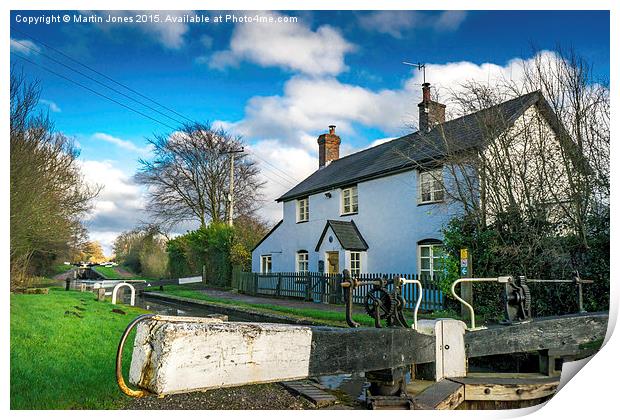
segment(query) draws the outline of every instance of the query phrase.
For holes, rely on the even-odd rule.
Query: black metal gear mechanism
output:
[[[501,322],[504,324],[511,324],[527,322],[531,321],[531,303],[532,301],[530,289],[527,285],[527,279],[523,276],[519,276],[516,280],[512,280],[505,284],[505,292],[503,298],[505,309],[505,319]]]
[[[374,318],[377,311],[378,311],[378,318],[384,320],[393,315],[396,306],[392,296],[383,286],[378,288],[374,288],[368,292],[364,300],[364,306],[368,315]]]

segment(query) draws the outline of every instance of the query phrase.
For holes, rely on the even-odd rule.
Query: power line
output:
[[[52,74],[53,74],[78,86],[108,100],[151,120],[167,127],[173,130],[176,130],[176,128],[129,106],[95,90],[57,72],[43,65],[37,63],[15,52],[10,52],[15,56],[33,65],[43,69]],[[279,181],[268,176],[263,171],[263,175],[270,180],[280,185],[285,188],[290,189],[293,184],[292,182],[285,179],[281,176],[267,168],[263,168],[292,185],[285,185],[280,182]]]
[[[192,119],[135,90],[128,86],[116,80],[51,46],[39,39],[11,25],[11,29],[39,43],[47,48],[80,65],[85,68],[110,81],[147,100],[169,111],[190,122],[195,122]],[[56,62],[61,65],[109,89],[134,101],[178,123],[183,124],[183,123],[153,108],[148,105],[101,82],[51,57],[16,40],[15,41],[21,45]],[[251,153],[271,167],[275,169],[287,177],[287,179],[273,171],[270,172],[287,182],[294,185],[300,182],[298,179],[288,173],[260,156],[255,151],[250,150]],[[82,85],[80,86],[116,103],[159,123],[176,130],[169,125],[118,102],[108,97]],[[51,72],[74,83],[78,83],[48,69],[31,61],[26,59],[26,60],[33,64],[42,67]]]
[[[291,186],[289,185],[285,185],[281,183],[281,182],[276,179],[270,177],[264,172],[261,173],[261,174],[271,181],[276,183],[284,188],[288,189],[287,190],[291,189]]]
[[[287,182],[291,182],[289,181],[291,180],[296,184],[300,182],[299,180],[280,169],[263,158],[255,151],[251,150],[252,153],[257,157],[268,165],[272,167],[288,177]]]
[[[193,120],[160,103],[122,83],[87,65],[76,59],[49,45],[37,38],[15,27],[11,26],[11,29],[16,31],[29,38],[52,50],[75,63],[76,63],[106,79],[116,84],[165,109],[190,122],[194,122]]]
[[[176,128],[167,124],[140,111],[133,108],[114,99],[76,81],[44,66],[33,61],[15,52],[10,53],[25,61],[33,65],[41,68],[59,77],[77,85],[95,94],[119,105],[151,120],[167,127],[173,130],[176,130]]]
[[[64,63],[48,55],[17,40],[13,40],[16,42],[35,53],[45,57],[50,60],[59,64],[64,67],[96,83],[141,105],[151,110],[156,112],[161,115],[179,124],[184,124],[183,122],[176,119],[167,115],[145,103],[134,98],[110,86],[103,83]]]

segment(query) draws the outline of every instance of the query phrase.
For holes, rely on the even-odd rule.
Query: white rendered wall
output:
[[[296,199],[283,203],[283,223],[253,251],[252,270],[256,272],[260,271],[260,255],[272,254],[272,272],[279,272],[295,271],[296,254],[297,250],[307,250],[309,254],[309,271],[318,271],[318,260],[325,260],[325,251],[340,251],[340,271],[348,267],[349,255],[342,250],[334,235],[334,242],[330,243],[326,239],[333,232],[328,232],[321,245],[319,252],[315,252],[316,245],[328,219],[346,221],[353,220],[369,246],[367,253],[362,255],[362,272],[392,272],[417,273],[417,242],[424,239],[442,239],[441,228],[455,213],[456,206],[450,206],[444,203],[421,205],[417,204],[417,171],[413,170],[403,173],[358,183],[358,214],[340,216],[341,189],[331,189],[331,199],[325,196],[326,191],[309,196],[309,221],[296,224]]]

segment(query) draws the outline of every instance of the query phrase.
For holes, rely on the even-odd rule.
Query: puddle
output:
[[[365,394],[369,384],[365,378],[364,373],[355,373],[351,374],[329,375],[315,378],[319,384],[328,389],[338,391],[345,394],[354,401],[363,402],[365,401]]]

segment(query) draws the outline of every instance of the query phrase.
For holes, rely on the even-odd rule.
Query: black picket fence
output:
[[[244,294],[296,298],[319,303],[330,303],[337,304],[344,303],[344,297],[341,285],[342,279],[342,274],[330,274],[315,272],[300,273],[294,272],[258,273],[235,271],[233,275],[232,287]],[[422,297],[420,310],[439,310],[443,309],[444,298],[443,293],[430,279],[414,274],[365,273],[358,276],[358,280],[369,280],[381,278],[391,279],[397,276],[411,280],[419,280],[422,284]],[[406,308],[413,308],[418,298],[418,287],[413,284],[405,284],[402,289],[402,295],[406,301]],[[354,304],[362,304],[367,293],[372,289],[373,285],[363,285],[354,289],[353,300]],[[388,286],[389,291],[392,286]]]

